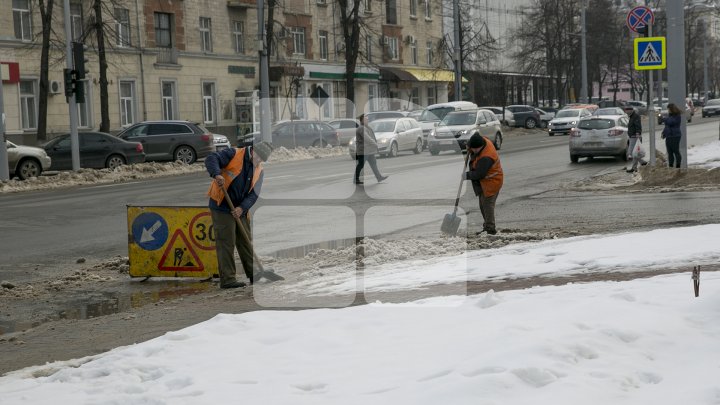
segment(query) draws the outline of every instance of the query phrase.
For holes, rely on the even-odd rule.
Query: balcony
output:
[[[254,8],[258,5],[257,4],[256,0],[227,0],[227,7],[234,8]]]
[[[157,59],[156,64],[174,65],[178,65],[178,52],[177,48],[158,48]]]

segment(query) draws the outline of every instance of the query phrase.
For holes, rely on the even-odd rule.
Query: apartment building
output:
[[[254,0],[116,0],[103,2],[103,18],[106,28],[110,130],[114,132],[137,121],[159,119],[184,119],[202,123],[213,132],[235,135],[239,122],[248,118],[239,108],[236,95],[259,89],[256,4]],[[446,101],[448,83],[453,79],[443,67],[437,48],[442,36],[442,20],[437,13],[440,0],[367,0],[360,6],[363,23],[361,56],[355,74],[356,113],[391,108],[406,108]],[[273,120],[296,117],[326,119],[345,115],[345,59],[338,5],[331,0],[284,0],[277,3],[273,28],[275,39],[270,57],[270,74]],[[13,12],[0,15],[0,62],[7,77],[3,77],[4,105],[8,138],[23,144],[36,144],[37,133],[42,23],[37,3],[32,0],[0,0],[0,7]],[[70,23],[73,40],[87,44],[86,104],[77,104],[80,130],[98,128],[101,118],[98,55],[92,23],[95,19],[91,0],[72,0],[70,4]],[[50,56],[47,137],[69,131],[68,106],[64,92],[65,38],[53,38]],[[65,21],[62,2],[55,1],[51,31],[63,34]],[[309,96],[320,86],[331,99],[319,108]]]

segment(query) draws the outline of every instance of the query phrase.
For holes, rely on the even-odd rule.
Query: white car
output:
[[[535,108],[539,115],[540,113],[541,123],[541,128],[547,128],[549,123],[555,116],[555,112],[546,111],[540,108]]]
[[[43,148],[34,147],[21,145],[17,145],[9,141],[6,141],[7,153],[10,176],[15,176],[22,180],[32,177],[39,177],[42,171],[50,169],[51,164],[51,159]]]
[[[557,112],[554,119],[550,120],[548,127],[549,136],[553,136],[558,133],[563,134],[568,134],[572,129],[577,127],[578,122],[583,118],[592,116],[591,115],[590,111],[585,108],[576,108],[571,109],[564,109]]]
[[[378,148],[378,152],[381,156],[392,157],[396,157],[400,151],[411,151],[416,154],[422,153],[423,147],[423,133],[419,123],[415,119],[404,117],[402,118],[389,118],[372,121],[368,125],[374,132],[376,137]],[[356,146],[355,139],[351,139],[349,143],[349,153],[352,158],[355,158],[356,152]]]
[[[624,161],[627,160],[628,130],[628,117],[625,114],[621,115],[605,115],[582,118],[579,122],[578,126],[570,131],[569,151],[571,163],[577,163],[580,157],[592,158],[596,156],[611,156],[616,157]]]
[[[231,145],[227,137],[223,135],[212,133],[213,139],[213,143],[217,152],[231,147]]]

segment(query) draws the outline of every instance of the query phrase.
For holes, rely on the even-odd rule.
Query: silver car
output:
[[[627,116],[623,115],[613,115],[611,116],[595,116],[581,119],[575,128],[570,131],[569,146],[570,159],[572,163],[577,163],[580,157],[585,157],[592,158],[596,156],[614,156],[627,161],[628,130],[627,128],[629,120]]]
[[[48,170],[51,165],[51,159],[42,148],[21,145],[17,145],[9,141],[6,141],[7,153],[8,153],[9,171],[10,176],[15,176],[22,180],[32,177],[39,177],[43,170]]]
[[[403,118],[389,118],[379,119],[371,122],[367,125],[374,131],[376,137],[378,148],[378,153],[383,156],[392,157],[396,157],[400,151],[411,151],[416,154],[422,153],[423,147],[422,130],[419,123],[414,118],[401,117]],[[356,149],[355,139],[351,139],[349,143],[349,152],[351,157],[355,157]]]
[[[339,119],[333,120],[328,122],[329,125],[337,131],[339,141],[342,146],[348,145],[351,139],[355,138],[357,128],[360,124],[358,120],[350,118],[345,118],[343,119]]]
[[[428,149],[433,156],[444,150],[460,151],[465,150],[467,142],[472,135],[476,133],[486,137],[492,141],[498,151],[501,147],[503,139],[500,121],[492,111],[483,109],[472,111],[459,111],[448,113],[434,130],[430,134],[428,140]]]
[[[549,130],[548,129],[549,136],[553,136],[556,134],[562,134],[569,133],[572,129],[577,127],[579,121],[583,118],[590,117],[592,112],[585,108],[574,108],[572,109],[563,109],[557,112],[554,118],[549,122],[548,126]]]

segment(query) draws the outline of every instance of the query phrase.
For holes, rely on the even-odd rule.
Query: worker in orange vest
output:
[[[241,221],[250,237],[251,231],[248,212],[258,199],[263,181],[263,170],[262,163],[267,160],[272,151],[272,146],[264,141],[251,146],[240,148],[229,148],[210,154],[205,160],[205,165],[210,176],[214,179],[208,191],[210,210],[213,224],[221,288],[234,288],[243,287],[247,284],[236,279],[236,269],[233,250],[237,249],[245,273],[251,284],[253,283],[253,254],[251,241],[244,238],[237,227],[236,218]],[[222,187],[226,190],[235,209],[232,211],[225,199]]]
[[[494,236],[497,233],[495,221],[495,206],[498,195],[503,183],[503,172],[497,151],[492,142],[486,138],[478,134],[473,134],[469,139],[467,144],[469,167],[469,171],[464,173],[464,179],[471,181],[475,195],[479,197],[479,206],[484,220],[483,231]]]

